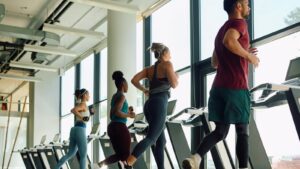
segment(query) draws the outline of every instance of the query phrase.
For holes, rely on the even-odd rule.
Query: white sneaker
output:
[[[120,169],[125,169],[124,163],[120,161],[118,161],[118,165]]]
[[[182,165],[183,169],[199,169],[201,161],[201,159],[200,155],[196,153],[197,154],[192,155],[188,158],[185,159],[182,163]]]

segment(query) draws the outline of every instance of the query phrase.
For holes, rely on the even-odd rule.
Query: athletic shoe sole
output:
[[[184,160],[182,163],[182,165],[183,169],[190,169],[195,169],[193,168],[192,167],[190,163],[189,160]]]

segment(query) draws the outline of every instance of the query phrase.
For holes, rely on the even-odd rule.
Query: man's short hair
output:
[[[233,12],[233,10],[237,2],[240,2],[242,0],[224,0],[223,6],[225,11],[229,14],[232,12]]]

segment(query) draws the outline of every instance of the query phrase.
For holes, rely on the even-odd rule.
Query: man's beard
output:
[[[242,16],[242,17],[247,20],[248,19],[249,19],[250,14],[249,13]]]

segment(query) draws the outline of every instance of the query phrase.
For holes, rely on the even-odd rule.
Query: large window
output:
[[[81,70],[80,71],[80,87],[83,88],[87,89],[89,92],[90,97],[89,104],[92,104],[93,102],[93,95],[94,87],[93,89],[94,79],[94,56],[93,54],[83,60],[80,65]]]
[[[191,84],[191,76],[190,71],[186,72],[185,72],[179,76],[179,82],[177,88],[171,90],[171,98],[168,100],[177,100],[175,109],[175,113],[180,111],[191,106],[191,92],[190,88]]]
[[[168,46],[171,52],[172,59],[173,65],[175,70],[177,70],[190,65],[190,14],[189,16],[190,9],[190,5],[189,1],[177,0],[172,0],[152,15],[152,42],[161,42]],[[155,61],[154,57],[151,61]]]
[[[87,103],[88,105],[93,104],[94,98],[93,99],[94,93],[94,84],[94,56],[93,54],[89,56],[82,61],[81,60],[80,69],[80,87],[83,88],[87,89],[89,92],[90,98],[88,103]],[[92,121],[90,120],[87,124],[87,133],[90,133],[91,129]],[[88,154],[91,159],[92,157],[92,144],[88,146]]]
[[[101,51],[100,58],[101,65],[100,66],[100,87],[101,85],[100,92],[100,100],[108,99],[107,98],[107,82],[108,78],[107,73],[107,64],[108,66],[107,57],[107,48],[106,48]],[[99,112],[100,129],[100,135],[102,136],[107,130],[107,111],[108,113],[107,106],[107,100],[102,102],[99,105]],[[104,154],[102,150],[103,149],[99,150],[100,158],[100,159],[104,159]]]
[[[107,48],[105,48],[105,49],[101,51],[101,71],[100,69],[101,77],[100,85],[101,87],[101,92],[100,96],[101,100],[107,99],[107,79],[108,81],[107,74]],[[102,135],[106,132],[107,126],[107,101],[104,101],[99,104],[100,121],[101,126],[100,131],[100,135]]]
[[[100,56],[100,64],[101,62],[100,69],[100,80],[101,78],[100,83],[101,83],[100,86],[101,86],[100,91],[100,100],[107,99],[107,79],[108,81],[107,72],[107,63],[108,65],[107,58],[107,48],[106,48],[102,50]]]
[[[69,138],[70,131],[71,129],[74,125],[74,116],[73,114],[69,114],[63,117],[61,117],[61,138],[62,142],[64,140],[68,140]]]
[[[299,156],[300,152],[299,141],[294,125],[289,108],[287,104],[283,105],[272,108],[266,109],[259,109],[255,110],[255,118],[258,128],[260,134],[265,148],[273,167],[277,169],[285,168],[280,166],[284,163],[292,163],[294,157]],[[259,67],[255,71],[255,85],[257,85],[268,82],[277,83],[281,83],[284,81],[288,66],[290,60],[296,57],[300,57],[300,46],[298,45],[300,41],[300,32],[299,32],[258,47],[260,60],[261,61]]]
[[[75,71],[74,67],[71,68],[65,72],[64,76],[62,78],[61,95],[61,114],[62,116],[67,114],[70,113],[71,108],[73,108],[74,104],[74,100],[75,82]]]
[[[255,38],[257,38],[273,32],[293,24],[299,22],[300,22],[300,1],[298,0],[281,1],[267,0],[258,0],[254,1],[254,14],[254,34]]]
[[[61,119],[60,123],[61,133],[61,140],[68,140],[69,138],[69,133],[72,126],[73,128],[74,122],[74,116],[70,111],[74,106],[74,102],[75,82],[75,68],[73,67],[66,71],[65,73],[63,77],[62,76],[62,80],[61,85],[62,83],[61,90]]]
[[[190,88],[191,84],[191,77],[190,68],[188,71],[181,74],[180,74],[179,78],[179,82],[178,86],[174,89],[171,90],[171,96],[169,100],[177,100],[174,112],[173,113],[175,114],[182,110],[191,106],[191,92]],[[170,154],[171,159],[173,164],[175,168],[180,168],[175,161],[176,161],[176,158],[171,145],[171,140],[169,140],[169,137],[167,137],[167,145],[166,145]],[[187,141],[190,148],[191,146],[191,141],[190,143],[191,137],[190,127],[184,126],[183,125],[183,130]],[[189,114],[184,114],[177,118],[177,120],[185,120],[189,118]],[[167,131],[165,136],[169,136],[168,135]]]
[[[144,60],[143,43],[143,21],[139,21],[141,22],[137,23],[137,29],[136,38],[137,42],[136,55],[136,72],[140,72],[144,67]],[[136,91],[137,96],[137,100],[135,110],[136,113],[140,113],[143,112],[143,94],[139,89],[135,88],[134,89],[135,93]]]
[[[202,0],[201,3],[201,60],[207,59],[208,58],[212,56],[213,51],[214,47],[214,43],[215,37],[219,29],[224,23],[227,19],[227,14],[223,9],[223,1],[217,0]]]

